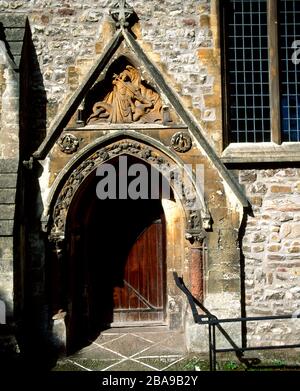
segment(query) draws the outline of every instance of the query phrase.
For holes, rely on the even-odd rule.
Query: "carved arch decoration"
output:
[[[82,150],[79,156],[73,158],[59,175],[53,185],[48,202],[48,215],[47,230],[50,241],[59,241],[64,240],[68,211],[74,196],[87,177],[101,165],[111,159],[121,155],[132,155],[158,169],[164,177],[167,173],[170,180],[170,185],[176,195],[181,192],[179,197],[185,213],[186,223],[186,238],[191,241],[202,239],[205,235],[205,229],[209,229],[211,221],[209,212],[205,204],[204,197],[201,190],[197,184],[194,175],[188,170],[186,171],[183,163],[175,154],[168,150],[158,142],[146,135],[133,137],[129,131],[121,131],[113,135],[105,136],[97,140],[91,145]],[[177,177],[173,175],[178,167],[184,174],[184,181],[180,182],[176,182]]]

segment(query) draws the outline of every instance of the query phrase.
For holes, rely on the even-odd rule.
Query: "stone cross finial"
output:
[[[127,27],[129,24],[127,20],[128,20],[133,13],[134,11],[132,7],[127,4],[126,0],[120,0],[114,4],[111,8],[110,10],[110,14],[115,21],[117,27],[121,26],[122,27]]]

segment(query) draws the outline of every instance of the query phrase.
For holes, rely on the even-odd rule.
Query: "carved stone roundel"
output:
[[[58,140],[58,145],[61,151],[67,154],[71,154],[77,151],[79,145],[79,141],[77,137],[69,133],[65,134]]]
[[[189,134],[185,132],[176,132],[178,133],[174,134],[171,140],[171,145],[173,149],[177,152],[183,153],[186,152],[190,150],[192,146],[192,140]]]

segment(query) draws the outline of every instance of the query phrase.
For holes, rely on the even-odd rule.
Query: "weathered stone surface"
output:
[[[266,238],[265,234],[257,232],[252,235],[251,240],[254,243],[260,243],[265,241],[266,239]]]
[[[254,196],[256,197],[250,197],[249,201],[250,201],[252,205],[258,206],[262,206],[262,197]]]
[[[255,182],[257,178],[257,174],[255,170],[243,170],[245,171],[240,171],[239,180],[240,178],[240,183],[246,183]]]
[[[267,249],[269,252],[279,252],[281,249],[281,245],[278,245],[275,244],[268,246]]]
[[[12,236],[13,234],[14,221],[12,220],[0,220],[0,237],[1,235],[6,236]]]
[[[299,172],[293,168],[274,170],[255,170],[252,178],[245,176],[245,180],[241,180],[243,174],[240,174],[240,181],[246,187],[248,200],[261,198],[262,202],[253,202],[254,218],[249,218],[243,242],[245,261],[246,308],[248,314],[266,315],[292,313],[294,309],[295,302],[298,298],[299,292],[294,290],[296,283],[299,288],[297,272],[298,268],[300,249],[300,218],[298,218],[300,208],[299,185]],[[272,341],[277,335],[283,338],[282,329],[274,326],[270,323],[264,327],[253,327],[253,336],[257,339],[262,337],[266,341],[268,337]],[[283,339],[295,342],[292,336],[285,334]],[[264,270],[267,278],[260,278]],[[255,243],[249,247],[249,241]],[[269,333],[274,336],[269,337]]]
[[[284,292],[275,290],[271,290],[267,289],[265,295],[265,299],[268,300],[272,299],[273,300],[280,300],[284,298]]]
[[[300,251],[300,247],[298,246],[290,246],[292,247],[288,248],[288,252],[291,253],[299,253]]]
[[[0,189],[0,204],[14,204],[16,195],[16,190],[14,189]]]
[[[0,258],[4,258],[7,259],[13,258],[13,238],[11,237],[0,237]]]
[[[281,228],[280,231],[280,236],[281,238],[290,239],[294,239],[299,238],[300,240],[300,224],[298,223],[293,224],[289,223],[284,223]]]
[[[289,186],[276,185],[272,185],[270,188],[271,193],[292,193],[292,188]]]
[[[17,159],[0,159],[0,173],[3,174],[12,173],[16,173],[18,172],[18,168],[19,162]]]
[[[258,246],[253,246],[253,251],[257,253],[258,252],[263,252],[265,249],[264,245],[256,245]]]
[[[204,130],[221,152],[222,141],[221,102],[220,57],[218,43],[217,16],[211,1],[180,0],[150,1],[133,0],[129,2],[134,7],[140,19],[139,24],[133,28],[145,51],[164,71],[165,76],[183,99],[186,106],[200,119]],[[34,104],[32,116],[36,119],[35,128],[37,137],[43,137],[39,130],[45,128],[45,120],[49,123],[62,108],[72,92],[77,88],[98,54],[102,52],[113,32],[111,23],[107,22],[109,1],[81,2],[74,0],[60,2],[42,0],[26,1],[0,1],[0,12],[11,13],[0,17],[16,31],[8,31],[8,37],[15,38],[20,32],[19,27],[24,26],[17,21],[18,14],[29,15],[33,43],[39,65],[39,72],[32,77],[33,88],[47,91],[47,100]],[[290,168],[237,170],[237,176],[242,184],[253,207],[254,217],[249,216],[245,229],[243,241],[243,252],[245,259],[247,313],[271,314],[284,308],[290,309],[290,303],[284,300],[292,300],[286,293],[299,294],[291,291],[294,283],[290,277],[299,260],[298,252],[300,233],[295,223],[300,220],[300,169]],[[231,299],[237,291],[235,315],[240,314],[240,280],[232,271],[240,262],[238,237],[228,216],[228,206],[224,200],[224,193],[216,194],[216,179],[209,172],[211,190],[206,188],[208,200],[213,193],[216,199],[210,199],[210,206],[213,210],[214,229],[210,236],[206,275],[208,291],[207,305],[214,311],[224,311],[225,316],[232,310]],[[0,218],[4,219],[3,232],[12,232],[8,229],[12,219],[14,197],[6,192],[2,199],[6,204],[0,210]],[[35,280],[42,280],[42,266],[39,233],[30,237],[30,244],[34,249],[32,264],[41,266],[38,272],[33,273]],[[0,161],[0,173],[17,173],[18,161]],[[0,241],[0,258],[3,262],[3,274],[9,261],[10,245]],[[0,176],[0,188],[13,189],[13,180]],[[174,317],[173,324],[182,325],[181,313],[170,314]],[[259,337],[271,330],[269,326],[259,331]],[[43,292],[42,281],[37,281],[37,292]],[[14,107],[17,101],[10,101],[7,107]],[[176,248],[180,254],[182,245],[176,243]],[[286,271],[278,271],[281,265],[286,265]],[[281,287],[273,291],[273,285],[280,283]],[[199,156],[196,150],[194,164],[198,162]],[[46,114],[36,109],[45,106]],[[53,177],[59,172],[59,168],[50,173]],[[12,293],[12,284],[4,288]],[[281,300],[280,307],[275,306],[276,300]],[[276,336],[281,328],[272,331]],[[13,50],[20,51],[20,43]],[[15,116],[11,113],[9,118],[12,122]],[[49,190],[43,183],[45,194]],[[264,298],[270,301],[264,306]],[[230,299],[225,295],[231,291]],[[3,143],[1,138],[0,143],[1,152]],[[189,268],[187,262],[183,268]],[[195,332],[194,341],[198,338]],[[283,224],[290,224],[290,228]]]
[[[276,233],[275,233],[271,235],[270,236],[270,241],[273,242],[279,243],[281,240],[280,236]],[[279,227],[275,227],[275,232],[279,232]],[[272,232],[274,232],[274,228],[272,228]]]
[[[8,260],[4,260],[0,258],[0,274],[5,273],[11,273],[13,270],[13,261],[12,259]]]
[[[0,204],[0,220],[10,220],[14,219],[15,211],[15,205],[5,204]]]
[[[3,188],[15,188],[17,183],[17,174],[0,174],[0,189]]]
[[[254,194],[265,194],[267,191],[267,187],[264,183],[260,182],[255,182],[255,183],[249,186],[249,191],[248,189],[249,194],[253,193]]]

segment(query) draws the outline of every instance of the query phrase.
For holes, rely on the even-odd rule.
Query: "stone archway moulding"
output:
[[[60,241],[65,239],[65,231],[69,208],[73,198],[83,182],[93,172],[102,164],[115,157],[120,156],[125,154],[134,156],[156,168],[165,176],[168,171],[168,178],[173,170],[177,168],[184,174],[184,181],[180,185],[182,192],[180,199],[185,212],[186,222],[186,238],[190,240],[201,240],[205,235],[205,229],[210,228],[210,215],[205,203],[202,189],[197,182],[194,174],[185,168],[184,164],[173,152],[169,150],[159,142],[148,136],[132,134],[130,131],[119,131],[111,135],[105,136],[97,140],[83,149],[77,156],[73,158],[61,172],[56,179],[54,183],[48,200],[46,213],[48,216],[47,232],[51,241]],[[170,185],[177,196],[178,194],[178,182],[177,185],[171,175]]]

